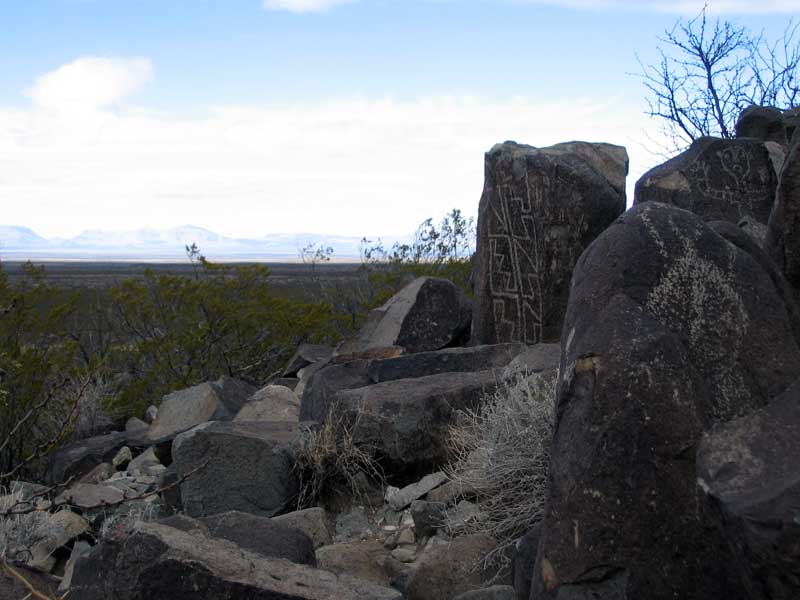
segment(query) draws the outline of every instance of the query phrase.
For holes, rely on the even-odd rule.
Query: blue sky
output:
[[[474,215],[483,183],[482,154],[496,142],[508,139],[539,146],[578,138],[624,144],[631,155],[630,195],[635,178],[659,160],[643,149],[656,125],[643,116],[643,86],[631,73],[637,70],[636,52],[647,62],[653,60],[656,38],[680,16],[695,14],[703,3],[606,0],[227,0],[31,0],[0,2],[0,189],[5,223],[25,225],[46,236],[70,236],[86,229],[166,228],[191,222],[234,237],[303,231],[349,235],[405,234],[428,216],[438,217],[454,206]],[[800,1],[710,0],[710,9],[754,30],[780,33],[791,14],[800,13]]]

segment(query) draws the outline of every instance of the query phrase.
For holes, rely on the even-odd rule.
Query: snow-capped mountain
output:
[[[45,239],[26,227],[0,225],[0,257],[12,258],[45,257],[54,258],[139,259],[185,259],[185,247],[194,243],[209,259],[258,259],[269,258],[289,260],[298,259],[301,249],[313,244],[333,248],[335,258],[357,258],[360,254],[361,238],[344,236],[302,233],[290,234],[271,234],[255,239],[226,237],[204,228],[191,225],[186,225],[165,230],[147,228],[125,231],[87,230],[72,238]],[[400,238],[383,238],[384,245],[389,246]]]

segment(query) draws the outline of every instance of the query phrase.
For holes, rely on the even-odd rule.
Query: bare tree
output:
[[[763,32],[755,35],[745,28],[717,19],[711,23],[704,8],[696,17],[688,21],[680,20],[659,39],[663,44],[658,47],[660,58],[658,64],[646,65],[640,61],[642,79],[649,93],[647,114],[660,119],[669,149],[675,151],[683,149],[701,136],[733,137],[735,120],[743,109],[753,104],[787,109],[796,106],[800,100],[800,38],[797,34],[800,23],[789,22],[781,37],[773,41],[768,40]]]

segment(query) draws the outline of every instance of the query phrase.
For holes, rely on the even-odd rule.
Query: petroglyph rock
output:
[[[550,468],[551,486],[530,596],[538,599],[571,598],[725,599],[740,600],[748,598],[744,572],[724,535],[717,511],[706,502],[697,482],[695,451],[702,435],[714,425],[755,412],[790,387],[800,369],[800,352],[783,298],[759,260],[703,222],[697,215],[668,205],[647,202],[628,211],[587,249],[576,267],[562,340],[562,369],[556,398],[558,414]]]
[[[625,178],[628,168],[628,157],[624,148],[607,144],[572,142],[541,149],[509,142],[494,146],[485,156],[485,181],[479,209],[477,246],[473,274],[475,290],[472,342],[482,344],[521,342],[528,344],[557,340],[560,335],[573,267],[583,251],[625,208]]]
[[[725,220],[738,224],[744,217],[749,217],[762,224],[767,224],[773,203],[780,173],[785,155],[782,147],[776,143],[747,138],[733,140],[705,137],[697,140],[683,153],[644,174],[636,184],[634,204],[653,201],[669,204],[694,212],[706,221]]]

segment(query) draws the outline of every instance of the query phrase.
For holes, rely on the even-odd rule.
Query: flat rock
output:
[[[234,421],[298,421],[300,409],[300,401],[293,391],[286,387],[275,385],[267,385],[251,396],[235,416]]]
[[[295,563],[316,566],[316,559],[312,541],[304,532],[268,518],[236,511],[230,511],[200,518],[199,520],[207,527],[209,535],[233,542],[242,548],[266,557],[283,558]]]
[[[199,528],[186,531],[158,523],[143,523],[133,534],[120,541],[106,540],[96,546],[75,564],[71,596],[84,600],[105,600],[111,598],[119,600],[168,600],[197,597],[199,589],[206,598],[236,598],[296,600],[400,600],[399,592],[344,574],[337,574],[281,559],[268,558],[242,548],[227,540],[212,537]]]
[[[382,565],[383,557],[387,554],[380,542],[370,541],[356,541],[345,543],[338,543],[319,548],[316,555],[319,568],[341,574],[346,573],[381,586],[389,585],[389,578]]]
[[[189,516],[198,517],[234,510],[267,516],[272,516],[286,509],[299,491],[297,476],[294,470],[294,450],[301,428],[297,423],[251,422],[213,422],[201,425],[178,436],[173,444],[173,457],[178,478],[182,478],[195,469],[200,468],[180,484],[180,493],[183,509]]]
[[[476,252],[473,265],[473,277],[475,294],[471,343],[522,342],[529,345],[556,341],[560,335],[569,292],[573,267],[586,247],[626,209],[625,178],[629,167],[626,150],[618,145],[571,142],[540,149],[509,141],[494,146],[485,156],[485,180],[479,208]]]
[[[448,478],[443,472],[438,471],[424,477],[419,481],[409,485],[399,490],[390,497],[388,501],[391,508],[398,511],[410,506],[412,502],[421,498],[435,488],[446,482]]]
[[[375,383],[410,378],[415,378],[447,372],[472,372],[504,367],[510,363],[526,350],[526,345],[518,343],[508,343],[460,348],[448,348],[436,351],[415,353],[389,359],[370,361],[367,372],[370,380]]]
[[[107,483],[99,484],[87,484],[79,483],[66,490],[60,497],[65,503],[82,509],[86,509],[98,507],[111,506],[118,504],[125,498],[124,492],[119,488]]]

